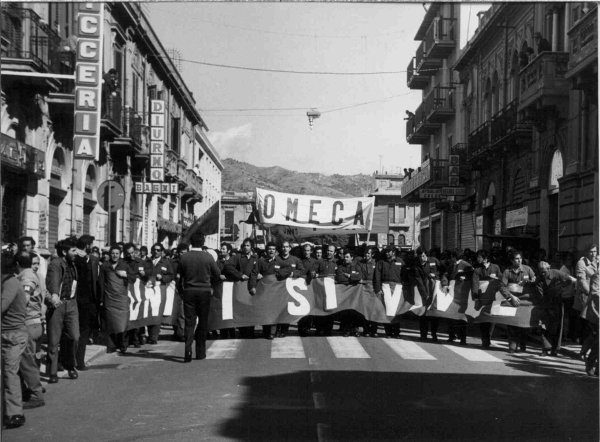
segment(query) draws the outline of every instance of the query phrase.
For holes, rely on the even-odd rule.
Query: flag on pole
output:
[[[182,236],[182,242],[188,242],[189,244],[191,238],[194,234],[201,233],[205,235],[209,235],[218,233],[219,225],[219,202],[216,202],[187,229]]]

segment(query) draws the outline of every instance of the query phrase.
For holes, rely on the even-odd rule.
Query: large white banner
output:
[[[351,233],[366,233],[372,228],[375,197],[347,198],[332,198],[319,196],[291,194],[271,191],[257,188],[256,206],[259,213],[261,223],[267,226],[281,225],[309,229],[318,234],[333,230],[340,232],[342,230],[351,231]]]

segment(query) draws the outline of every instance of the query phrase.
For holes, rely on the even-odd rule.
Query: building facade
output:
[[[402,185],[402,194],[409,202],[421,205],[420,222],[420,243],[427,249],[455,249],[461,245],[461,224],[469,222],[460,215],[454,200],[465,194],[465,179],[460,175],[461,165],[457,162],[450,167],[451,158],[455,158],[464,135],[462,131],[460,109],[457,99],[462,90],[452,67],[459,55],[460,7],[459,3],[431,3],[414,39],[421,42],[407,69],[407,83],[409,88],[422,91],[422,104],[413,112],[407,110],[406,134],[408,143],[421,146],[422,166],[409,172]]]
[[[195,168],[207,151],[215,152],[203,133],[208,129],[196,108],[195,100],[138,3],[104,3],[102,27],[102,92],[97,112],[100,123],[98,146],[99,153],[96,159],[75,159],[73,148],[77,35],[79,3],[26,3],[2,4],[2,184],[3,242],[12,241],[25,234],[33,237],[41,248],[53,249],[55,242],[70,235],[93,234],[99,247],[118,241],[149,245],[158,241],[169,247],[176,245],[183,226],[201,215],[205,193],[200,169]],[[151,150],[152,128],[150,108],[154,100],[164,104],[162,157],[155,164]],[[117,182],[123,187],[121,207],[110,215],[98,200],[99,185],[109,179]],[[210,177],[211,185],[220,190],[220,175]],[[150,175],[150,167],[161,170],[159,181]],[[158,182],[175,185],[166,187],[144,186]]]
[[[433,40],[426,40],[409,66],[408,83],[411,88],[425,89],[423,103],[407,123],[407,141],[422,145],[423,164],[403,182],[403,197],[422,203],[421,230],[422,242],[426,247],[463,248],[519,247],[529,253],[544,247],[552,258],[558,251],[583,250],[587,244],[598,240],[597,6],[591,3],[495,3],[484,13],[480,14],[478,28],[462,51],[455,46],[443,52],[435,49],[440,41],[452,35],[436,23],[459,15],[452,11],[461,5],[430,5],[416,38],[423,36],[422,28],[433,29]],[[422,69],[432,69],[440,63],[453,83],[452,111],[440,116],[440,109],[450,102],[434,96],[431,103],[428,89],[435,78],[421,75]],[[449,181],[459,185],[457,190],[444,189]],[[436,154],[438,143],[442,154]]]
[[[571,250],[582,251],[587,244],[598,241],[598,123],[597,100],[597,8],[594,3],[574,3],[542,3],[494,4],[480,19],[478,30],[469,42],[455,66],[464,87],[461,100],[467,137],[464,152],[471,171],[469,183],[473,197],[468,207],[473,209],[478,247],[515,246],[530,252],[543,247],[553,259],[556,252]]]
[[[256,224],[246,223],[252,213],[256,198],[254,192],[246,192],[224,191],[221,198],[220,235],[221,241],[230,243],[235,248],[240,248],[244,239],[248,238],[252,239],[258,248],[264,248],[264,244],[265,238],[263,230]]]
[[[407,247],[414,249],[419,246],[420,224],[420,206],[416,204],[410,204],[401,196],[401,186],[405,175],[385,174],[375,173],[373,177],[374,181],[374,189],[369,195],[375,198],[375,204],[371,234],[369,240],[375,241],[379,245],[395,245],[399,247]],[[361,240],[366,240],[367,235],[361,234]]]

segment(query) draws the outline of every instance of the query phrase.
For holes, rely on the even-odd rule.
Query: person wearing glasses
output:
[[[152,273],[150,276],[151,280],[154,282],[155,290],[165,288],[173,281],[174,275],[171,263],[169,259],[165,257],[165,251],[164,247],[161,243],[157,243],[152,246],[151,250],[152,256],[151,260],[152,266]],[[148,344],[157,344],[161,326],[160,322],[161,320],[160,316],[156,319],[157,323],[148,326]]]

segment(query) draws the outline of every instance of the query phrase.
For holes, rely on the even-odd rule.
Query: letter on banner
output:
[[[426,309],[426,308],[423,304],[422,296],[421,295],[416,286],[413,288],[414,304],[409,308],[409,312],[410,310],[416,314],[421,315],[425,313]],[[439,281],[436,283],[439,284]],[[403,313],[402,310],[401,313]]]
[[[130,307],[130,321],[137,320],[139,317],[139,312],[142,302],[141,289],[140,291],[141,280],[136,279],[134,283],[130,285],[131,289],[127,291],[131,300]]]
[[[394,288],[394,292],[392,293],[390,285],[386,283],[382,283],[382,290],[384,294],[384,301],[386,312],[386,316],[396,316],[398,309],[402,296],[402,284],[396,284]]]
[[[171,282],[166,288],[166,295],[164,311],[163,312],[163,316],[171,316],[172,314],[174,300],[175,292],[175,288],[176,284],[175,281],[171,281]]]
[[[308,290],[305,280],[301,278],[297,279],[286,278],[286,288],[289,294],[299,305],[294,302],[288,302],[288,314],[296,316],[307,316],[310,312],[310,305],[307,299],[301,294],[295,291],[295,287],[303,291]]]
[[[335,286],[335,282],[333,278],[329,277],[325,277],[323,280],[325,291],[326,296],[325,303],[325,310],[331,310],[337,308],[337,300]]]
[[[435,285],[436,295],[436,310],[443,311],[445,312],[452,303],[454,298],[455,280],[451,280],[449,286],[449,290],[447,294],[441,288],[441,284],[437,280]]]
[[[516,317],[517,307],[507,306],[502,306],[501,303],[506,299],[498,292],[496,292],[494,301],[492,304],[490,313],[497,316]]]
[[[475,302],[474,297],[473,299],[474,294],[470,292],[468,299],[467,307],[465,311],[465,315],[475,318],[479,316],[483,307],[481,307],[478,311],[475,307]],[[485,280],[479,282],[479,290],[484,294],[487,290],[489,285],[489,281]]]
[[[155,286],[150,288],[146,287],[145,291],[146,295],[146,300],[147,298],[150,308],[149,317],[158,316],[160,312],[161,296],[161,288],[160,284]]]
[[[222,320],[233,320],[233,292],[234,282],[222,282],[222,300],[221,298],[222,305]]]

